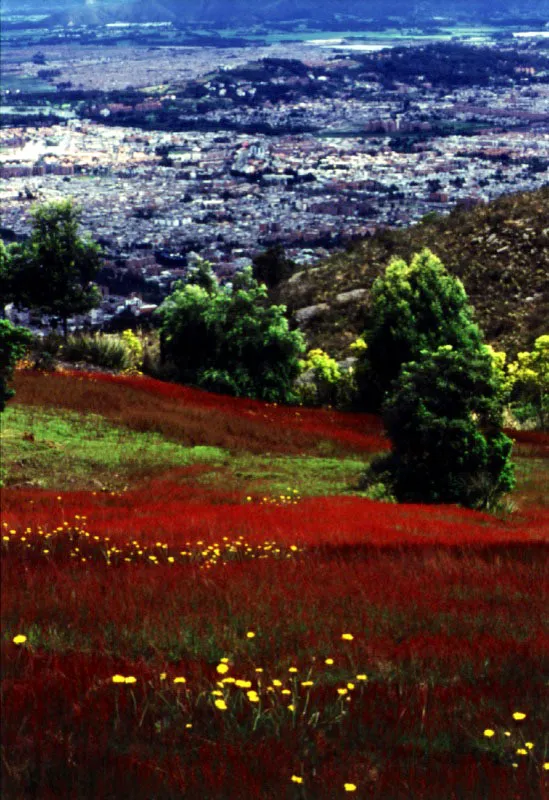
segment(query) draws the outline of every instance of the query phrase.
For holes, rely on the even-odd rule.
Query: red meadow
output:
[[[451,506],[399,505],[372,501],[358,495],[301,496],[298,470],[295,487],[272,504],[241,486],[203,480],[208,468],[199,464],[141,477],[124,490],[59,491],[28,486],[6,486],[2,491],[2,785],[5,798],[189,798],[193,800],[328,800],[350,796],[383,800],[533,799],[548,797],[549,745],[547,722],[549,636],[547,631],[549,506],[535,477],[549,455],[548,435],[512,431],[518,460],[535,474],[517,486],[514,512],[497,516]],[[143,378],[26,372],[17,374],[15,404],[98,414],[132,431],[154,431],[177,443],[221,446],[230,453],[317,454],[319,442],[329,442],[331,455],[369,456],[388,447],[380,421],[369,415],[276,406],[219,396]]]

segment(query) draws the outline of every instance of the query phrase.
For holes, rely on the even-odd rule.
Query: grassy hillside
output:
[[[499,517],[448,506],[395,505],[369,501],[352,489],[359,471],[372,454],[387,447],[376,417],[278,406],[228,398],[146,379],[102,375],[20,372],[14,381],[17,394],[2,417],[1,661],[3,797],[225,800],[333,800],[347,796],[425,800],[545,797],[549,762],[546,707],[549,504],[549,435],[517,431],[518,486],[513,498],[517,510]]]
[[[347,252],[333,256],[321,266],[293,276],[281,289],[282,300],[294,312],[305,307],[319,306],[302,326],[312,347],[321,347],[331,354],[344,357],[350,355],[346,347],[364,330],[369,292],[376,277],[381,274],[392,257],[399,256],[409,260],[412,254],[427,246],[440,257],[449,271],[462,279],[488,342],[514,355],[518,349],[530,346],[536,337],[547,331],[549,312],[549,186],[534,192],[504,196],[488,204],[482,204],[469,209],[456,209],[451,214],[403,230],[383,231],[355,246]]]

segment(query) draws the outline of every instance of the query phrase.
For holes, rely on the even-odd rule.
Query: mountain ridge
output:
[[[485,0],[451,0],[443,7],[434,0],[410,3],[403,0],[342,0],[269,0],[257,6],[250,5],[246,0],[163,0],[156,2],[122,2],[118,0],[70,0],[66,2],[53,0],[48,5],[43,2],[27,2],[24,9],[50,15],[45,24],[76,24],[99,25],[117,21],[138,22],[176,21],[184,23],[237,23],[240,27],[268,22],[287,22],[300,20],[317,23],[340,22],[348,18],[350,24],[354,21],[395,17],[405,20],[427,21],[437,17],[472,21],[485,19],[524,18],[531,19],[537,15],[549,17],[549,0],[505,0],[494,9],[494,4]],[[21,14],[21,4],[4,0],[4,12]]]

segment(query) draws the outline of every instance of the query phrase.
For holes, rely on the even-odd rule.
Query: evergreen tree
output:
[[[393,382],[398,376],[403,365],[418,358],[422,350],[433,351],[439,346],[448,344],[458,350],[477,351],[482,341],[481,331],[474,320],[462,282],[448,273],[439,259],[428,248],[413,257],[409,266],[403,259],[394,259],[387,267],[384,276],[377,278],[373,285],[370,322],[364,336],[367,345],[357,365],[356,375],[361,407],[378,412]]]
[[[362,481],[364,488],[381,482],[401,502],[456,503],[473,508],[490,508],[502,494],[511,490],[515,482],[510,456],[512,442],[502,431],[501,381],[494,369],[492,357],[486,348],[479,348],[475,353],[445,345],[432,352],[423,349],[418,360],[407,363],[403,368],[383,406],[383,420],[393,448],[390,453],[373,460]]]

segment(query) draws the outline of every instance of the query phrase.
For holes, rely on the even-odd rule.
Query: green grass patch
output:
[[[224,483],[232,489],[244,491],[255,499],[259,497],[274,498],[293,496],[295,488],[299,496],[320,496],[348,494],[358,494],[353,489],[365,468],[366,458],[352,457],[344,458],[305,456],[257,456],[249,454],[238,454],[232,458],[230,464],[224,471]],[[201,481],[208,483],[220,479],[219,473],[212,472],[202,476]]]
[[[111,488],[122,488],[129,480],[156,472],[197,463],[220,464],[226,459],[226,452],[220,448],[201,446],[182,446],[154,433],[140,433],[108,423],[98,415],[29,407],[12,406],[3,413],[1,434],[2,454],[1,479],[5,486],[24,483],[43,488],[74,489],[96,488],[107,480]]]
[[[239,454],[232,455],[224,449],[207,446],[183,446],[156,433],[140,433],[108,422],[99,415],[12,405],[2,414],[2,461],[0,477],[4,485],[29,484],[40,488],[73,489],[96,488],[107,483],[111,489],[121,488],[133,480],[173,468],[200,463],[210,464],[213,468],[199,479],[210,487],[221,483],[223,488],[255,496],[276,497],[289,495],[295,488],[300,496],[312,496],[354,493],[352,489],[365,466],[365,459],[357,457],[337,458],[332,455],[304,457]]]

